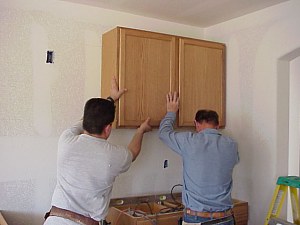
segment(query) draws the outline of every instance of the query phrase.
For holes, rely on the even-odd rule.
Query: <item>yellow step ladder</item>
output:
[[[300,225],[300,212],[299,203],[298,190],[300,187],[300,177],[294,176],[286,176],[282,177],[279,177],[276,184],[277,184],[276,188],[274,192],[272,200],[270,206],[264,225],[288,225],[295,224]],[[288,191],[288,186],[290,190],[291,201],[292,207],[293,223],[288,222],[283,220],[279,218],[278,217],[280,213],[283,203]]]

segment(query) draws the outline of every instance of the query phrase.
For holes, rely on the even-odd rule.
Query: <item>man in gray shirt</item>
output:
[[[182,157],[183,165],[183,188],[182,197],[185,208],[183,220],[183,224],[209,224],[230,225],[234,224],[234,220],[232,210],[233,204],[231,196],[232,184],[232,174],[234,166],[238,163],[239,159],[237,145],[235,141],[228,137],[223,136],[218,130],[219,123],[217,112],[210,110],[199,110],[195,117],[195,126],[196,132],[176,132],[173,128],[179,104],[179,98],[176,92],[167,94],[167,114],[161,122],[159,130],[159,137],[165,144]]]
[[[52,199],[50,215],[46,220],[44,225],[97,225],[106,223],[105,218],[107,214],[113,185],[116,177],[120,174],[128,170],[131,164],[139,154],[141,149],[143,134],[151,130],[151,126],[149,124],[150,118],[140,125],[128,146],[126,147],[113,144],[107,141],[112,129],[112,125],[115,115],[115,109],[114,102],[118,100],[126,90],[119,90],[115,77],[112,81],[111,95],[107,99],[97,98],[93,98],[87,101],[84,108],[84,113],[83,120],[63,132],[59,139],[58,148],[57,173],[57,184],[54,191]]]

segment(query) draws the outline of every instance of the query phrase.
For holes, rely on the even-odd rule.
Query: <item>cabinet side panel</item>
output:
[[[224,56],[225,46],[221,44],[209,42],[186,39],[180,39],[180,45],[179,82],[181,99],[179,117],[179,126],[192,126],[196,112],[200,109],[209,109],[214,110],[218,113],[221,127],[225,127],[225,89]]]
[[[102,57],[101,78],[101,96],[102,98],[106,98],[110,95],[111,81],[112,77],[115,76],[118,80],[118,57],[119,59],[118,52],[118,28],[116,28],[102,35]],[[114,127],[116,127],[116,122],[118,119],[118,113],[116,110],[116,118],[114,123]]]
[[[101,97],[108,97],[110,93],[111,81],[112,76],[117,76],[117,65],[118,57],[117,42],[118,32],[117,28],[113,30],[103,34],[102,39],[102,57],[101,88]]]
[[[222,99],[222,103],[221,107],[222,113],[220,113],[220,125],[219,123],[220,128],[224,128],[226,125],[226,46],[224,45],[222,49],[222,62],[221,62],[223,66],[222,67],[222,76],[223,80],[222,83],[222,93],[221,91]]]

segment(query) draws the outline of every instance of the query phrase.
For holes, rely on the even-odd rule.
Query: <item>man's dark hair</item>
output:
[[[101,134],[105,127],[105,126],[110,124],[114,121],[115,113],[115,108],[114,104],[110,101],[105,99],[99,98],[92,98],[86,102],[84,109],[83,124],[83,129],[87,131],[88,133],[93,134]]]
[[[195,120],[200,123],[203,122],[203,121],[214,125],[217,126],[219,125],[219,117],[217,113],[218,112],[216,112],[212,110],[199,110],[196,114],[195,116]]]

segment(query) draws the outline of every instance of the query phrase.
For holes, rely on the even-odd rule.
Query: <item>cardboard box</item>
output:
[[[8,225],[3,216],[1,212],[0,213],[0,225]]]
[[[248,223],[248,202],[243,201],[235,199],[233,199],[234,205],[233,210],[236,223],[236,225],[247,225]]]
[[[167,200],[163,201],[159,201],[161,198],[161,196],[165,197],[165,195],[159,196],[146,196],[132,197],[120,199],[116,199],[112,200],[108,215],[106,219],[114,225],[152,225],[155,220],[157,224],[170,225],[178,225],[178,222],[183,215],[183,211],[182,204],[180,208],[177,203],[181,202],[181,196],[176,196],[176,201],[174,201],[166,195]],[[234,205],[233,209],[236,225],[248,225],[248,202],[242,201],[237,199],[233,199]]]

